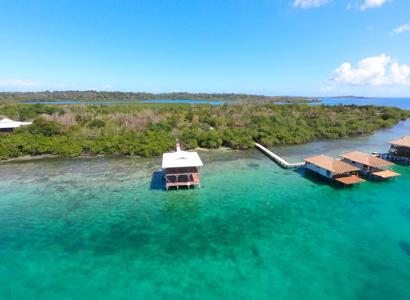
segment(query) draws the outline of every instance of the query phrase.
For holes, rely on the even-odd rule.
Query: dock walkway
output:
[[[276,154],[272,152],[268,149],[261,145],[257,143],[254,145],[266,155],[274,161],[280,166],[284,168],[290,169],[293,168],[300,168],[304,166],[305,164],[304,162],[294,163],[290,163]]]

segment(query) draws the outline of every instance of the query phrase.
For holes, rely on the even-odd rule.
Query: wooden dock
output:
[[[268,149],[261,145],[257,143],[254,145],[266,155],[274,161],[280,166],[287,169],[298,168],[304,167],[305,163],[304,162],[294,163],[290,163],[276,154],[272,152]]]

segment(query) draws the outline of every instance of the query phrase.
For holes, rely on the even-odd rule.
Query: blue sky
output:
[[[410,96],[410,0],[165,0],[110,0],[88,1],[66,0],[55,1],[41,0],[0,0],[0,91],[20,91],[89,89],[106,90],[162,92],[182,91],[199,92],[230,92],[275,95],[294,95],[317,96],[349,94],[371,96]]]

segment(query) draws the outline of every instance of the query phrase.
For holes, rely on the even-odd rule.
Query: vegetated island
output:
[[[343,96],[339,96],[329,97],[332,98],[339,98],[343,99],[346,98],[351,99],[349,98],[356,99],[367,99],[368,97],[359,96],[349,95],[341,95]]]
[[[211,149],[225,146],[234,149],[247,149],[253,147],[255,141],[269,147],[277,145],[306,143],[318,139],[334,139],[369,134],[376,130],[392,126],[410,117],[410,111],[391,107],[367,106],[328,106],[324,105],[314,106],[296,104],[286,105],[265,104],[196,105],[176,104],[132,104],[110,105],[69,105],[19,104],[0,104],[0,116],[11,118],[17,120],[33,120],[33,124],[16,129],[12,134],[0,135],[0,159],[4,160],[22,156],[53,155],[72,157],[83,155],[100,155],[104,154],[133,155],[149,157],[159,155],[174,148],[176,139],[179,139],[185,148],[192,149],[199,147]]]
[[[140,92],[107,92],[89,90],[91,91],[55,91],[33,92],[0,92],[0,103],[21,102],[50,102],[65,101],[92,102],[102,102],[106,101],[115,102],[131,102],[149,100],[200,100],[213,101],[236,102],[251,102],[255,103],[268,102],[299,103],[315,102],[320,101],[315,98],[292,96],[271,96],[229,93],[189,93],[185,92],[163,93],[157,93],[159,94]]]

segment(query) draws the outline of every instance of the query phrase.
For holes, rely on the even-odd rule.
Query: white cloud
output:
[[[0,79],[0,87],[20,88],[26,88],[35,87],[39,85],[40,83],[36,81],[29,80],[15,79]]]
[[[409,31],[410,31],[410,24],[405,24],[403,25],[402,25],[394,29],[391,34],[398,34],[403,33]]]
[[[111,91],[113,90],[113,86],[109,84],[103,84],[105,85],[98,86],[94,86],[86,88],[86,90],[104,91]]]
[[[340,84],[357,85],[369,85],[373,86],[388,85],[395,85],[410,86],[410,66],[406,65],[400,65],[399,63],[392,61],[391,57],[382,53],[380,56],[375,56],[366,58],[359,61],[357,67],[353,67],[351,63],[346,62],[341,65],[335,70],[333,72],[330,80]]]
[[[293,5],[295,7],[299,7],[305,9],[313,7],[319,7],[323,5],[327,4],[333,0],[294,0]]]
[[[56,91],[75,90],[87,90],[108,91],[112,90],[113,86],[109,84],[102,85],[90,87],[89,86],[61,83],[54,83],[22,79],[0,79],[0,91],[16,91],[20,92],[31,91],[37,91],[52,90]]]
[[[101,86],[101,90],[110,90],[114,87],[113,86],[109,84],[104,84],[106,85]]]
[[[0,79],[0,90],[7,91],[29,91],[52,90],[68,90],[76,88],[74,85],[70,85],[65,83],[53,83],[37,81],[33,80],[21,79]]]
[[[389,0],[364,0],[363,4],[360,6],[360,10],[367,10],[365,9],[380,7],[388,1]]]
[[[335,90],[335,87],[333,86],[322,86],[324,87],[320,87],[320,91],[323,92],[327,92]]]

